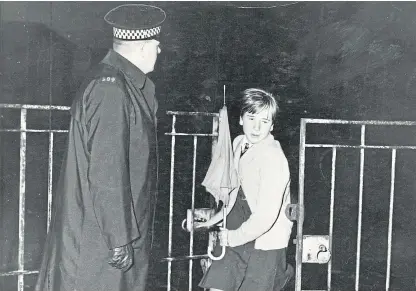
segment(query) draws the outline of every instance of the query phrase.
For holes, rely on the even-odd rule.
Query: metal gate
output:
[[[162,260],[167,262],[167,266],[168,270],[167,275],[167,291],[172,291],[172,262],[185,260],[189,262],[188,275],[188,290],[193,291],[193,260],[209,259],[206,253],[200,254],[194,254],[194,232],[192,228],[190,229],[189,236],[189,252],[187,255],[172,257],[173,234],[173,224],[180,225],[182,218],[173,218],[174,197],[176,192],[174,187],[176,142],[177,137],[193,137],[192,164],[192,182],[189,189],[182,189],[182,191],[191,192],[191,204],[188,209],[191,214],[191,219],[193,220],[195,209],[195,194],[196,179],[198,138],[211,138],[211,157],[217,143],[218,137],[219,113],[192,112],[172,111],[168,111],[167,114],[172,116],[172,130],[165,134],[171,136],[171,157],[169,200],[169,235],[168,256]],[[186,116],[195,116],[212,118],[212,131],[209,133],[195,133],[177,132],[176,124],[177,122],[177,117],[183,117]],[[186,217],[186,213],[183,213],[184,217]]]
[[[395,203],[400,193],[396,194],[397,185],[407,185],[401,180],[402,184],[395,182],[399,179],[398,169],[402,170],[405,166],[397,167],[397,154],[416,150],[415,134],[416,122],[400,121],[361,121],[310,119],[302,119],[300,129],[299,168],[299,180],[298,205],[293,205],[290,214],[297,220],[296,257],[296,291],[311,290],[415,290],[415,279],[410,270],[400,278],[397,286],[392,286],[392,253],[394,224],[400,223],[398,215],[394,215]],[[321,169],[314,170],[317,166],[316,160],[323,162],[322,158],[307,158],[314,155],[314,150],[316,156],[322,157],[322,151],[329,153],[327,161],[327,175],[323,180],[328,180],[328,186],[315,185],[319,179],[316,174],[324,170],[320,164]],[[340,276],[343,272],[334,270],[333,265],[338,261],[344,262],[337,264],[343,268],[348,264],[355,267],[343,273],[348,273],[343,280]],[[342,209],[340,205],[346,201],[346,196],[351,202],[340,218],[336,212]],[[308,267],[311,274],[308,287],[304,289],[306,273],[302,271]],[[319,206],[305,211],[309,206],[304,199],[312,199]],[[379,203],[372,203],[378,207],[377,211],[369,208],[369,201],[376,201],[380,199]],[[363,248],[374,256],[364,260]],[[374,272],[365,272],[361,266],[366,263]],[[341,223],[346,219],[345,212],[351,216],[350,223]],[[305,234],[309,229],[304,225],[306,221],[313,230],[311,234]],[[375,182],[365,176],[380,175]],[[335,238],[340,243],[344,248],[334,247]],[[353,158],[353,162],[345,162],[346,154]],[[343,241],[356,242],[347,248]],[[373,163],[365,162],[366,158],[375,158]],[[321,221],[312,223],[316,216],[321,217]],[[318,284],[318,278],[325,282],[324,286]],[[356,235],[350,235],[352,229],[356,230]],[[374,269],[378,269],[379,276],[375,276]],[[369,197],[374,189],[377,195]],[[343,191],[348,183],[350,190]],[[369,217],[374,213],[378,214],[376,218]],[[349,253],[348,260],[341,258]],[[411,154],[402,160],[410,160]],[[333,276],[338,276],[336,285]],[[344,175],[340,179],[337,175]],[[329,207],[329,211],[322,210]],[[365,168],[372,167],[371,171]],[[344,177],[353,177],[348,180]],[[377,238],[370,237],[376,234]]]
[[[48,230],[51,217],[52,203],[53,193],[52,184],[54,172],[53,170],[54,154],[54,137],[55,133],[67,133],[68,129],[51,129],[52,120],[51,115],[53,111],[69,111],[70,107],[62,106],[37,105],[19,104],[0,104],[0,110],[4,109],[20,111],[20,126],[17,128],[0,128],[0,132],[19,133],[20,139],[19,171],[18,240],[17,269],[4,272],[0,272],[0,277],[17,277],[17,291],[23,291],[29,287],[25,282],[25,276],[29,275],[38,274],[39,270],[28,270],[25,266],[25,241],[26,187],[27,165],[26,161],[27,153],[27,133],[37,133],[48,134],[48,163],[47,186],[47,223],[44,227]],[[188,271],[189,285],[188,289],[192,290],[193,286],[192,282],[193,272],[193,260],[197,260],[207,258],[206,253],[198,254],[194,254],[194,234],[192,230],[189,234],[189,254],[182,256],[172,257],[173,233],[173,226],[180,224],[182,218],[174,219],[173,214],[174,201],[175,151],[176,137],[193,138],[192,162],[192,183],[187,191],[191,193],[192,201],[189,206],[192,213],[195,209],[195,175],[197,167],[197,150],[199,138],[208,139],[211,144],[211,155],[217,142],[218,135],[219,113],[193,112],[169,111],[166,114],[172,116],[172,131],[165,134],[171,136],[171,156],[170,179],[169,204],[169,240],[167,253],[167,257],[161,260],[167,262],[167,290],[172,290],[171,282],[172,266],[172,261],[189,261],[189,267]],[[196,133],[177,132],[176,125],[177,117],[185,117],[183,116],[207,118],[212,119],[212,131],[208,133]],[[33,129],[27,124],[28,110],[39,110],[49,112],[49,129]],[[186,216],[186,209],[183,214]]]
[[[18,210],[18,239],[17,270],[13,270],[6,272],[0,273],[0,277],[13,276],[17,276],[17,291],[25,291],[25,275],[38,274],[38,270],[28,270],[25,266],[25,230],[26,220],[25,222],[26,207],[25,203],[26,199],[26,171],[27,165],[26,161],[27,143],[27,133],[48,133],[49,146],[48,153],[47,204],[47,223],[44,227],[48,230],[51,217],[52,197],[53,162],[54,140],[54,133],[65,133],[69,130],[51,129],[51,126],[47,129],[34,129],[28,128],[27,124],[28,110],[36,110],[49,111],[51,114],[53,110],[68,111],[70,107],[62,106],[15,104],[0,104],[0,109],[20,110],[20,128],[6,129],[1,128],[0,132],[15,132],[20,134],[20,145],[19,176],[19,191],[18,195],[19,199]],[[50,115],[49,124],[51,125],[51,115]]]
[[[296,257],[296,291],[311,290],[413,290],[415,281],[414,274],[402,277],[413,285],[395,287],[392,283],[392,246],[394,246],[394,225],[398,220],[394,212],[397,198],[399,198],[396,181],[400,178],[397,165],[397,156],[406,151],[414,151],[416,147],[416,139],[413,145],[399,138],[398,142],[393,139],[393,135],[397,137],[398,128],[415,129],[416,122],[398,121],[358,121],[311,119],[302,119],[300,131],[299,170],[299,201],[288,210],[288,215],[297,220]],[[172,261],[188,261],[188,290],[193,290],[193,260],[208,258],[204,253],[194,254],[194,232],[189,232],[189,253],[183,256],[172,256],[173,234],[173,225],[180,224],[181,218],[173,218],[174,197],[176,192],[174,188],[175,158],[175,146],[177,137],[192,138],[193,143],[192,158],[192,182],[190,186],[191,198],[190,211],[195,211],[195,177],[198,139],[209,139],[214,149],[218,134],[218,113],[184,112],[176,112],[170,111],[166,113],[172,116],[172,131],[165,134],[171,136],[171,154],[169,208],[169,241],[167,257],[162,260],[167,261],[167,290],[172,290]],[[388,185],[386,203],[386,208],[381,212],[386,214],[386,234],[380,244],[385,244],[383,261],[384,277],[382,278],[383,284],[374,285],[369,289],[363,268],[363,230],[367,226],[365,220],[367,209],[364,204],[366,199],[365,182],[365,170],[369,165],[365,161],[368,151],[382,151],[388,153],[389,167],[379,167],[390,172],[383,178]],[[26,156],[27,145],[26,140],[27,133],[47,133],[49,139],[47,195],[48,199],[47,227],[50,219],[52,199],[53,157],[54,133],[67,133],[65,129],[32,129],[27,127],[27,118],[28,110],[67,111],[69,107],[61,106],[0,104],[0,109],[20,110],[20,127],[13,129],[0,129],[1,132],[15,132],[20,134],[20,142],[18,224],[18,269],[0,273],[0,277],[17,277],[17,291],[25,290],[25,276],[39,273],[38,270],[28,270],[25,266]],[[348,278],[353,282],[343,282],[340,287],[335,284],[334,276],[339,276],[340,272],[333,267],[340,250],[333,246],[336,237],[337,201],[344,198],[338,193],[342,183],[335,183],[340,174],[336,170],[339,166],[344,149],[356,152],[358,156],[357,187],[351,190],[351,195],[357,198],[355,211],[350,209],[349,211],[356,214],[356,238],[346,237],[355,241],[354,259],[348,261],[354,263],[354,268]],[[310,196],[307,176],[313,176],[314,172],[309,166],[307,151],[314,150],[325,150],[332,155],[327,163],[329,186],[320,193],[327,199],[328,217],[319,228],[319,232],[304,234],[311,229],[306,226],[319,211],[307,211],[308,205],[305,201]],[[176,123],[179,116],[195,116],[212,118],[212,130],[208,133],[195,133],[177,132]],[[315,131],[317,126],[352,128],[357,126],[358,138],[349,138],[343,142],[326,139],[323,143],[312,139],[331,130]],[[307,273],[308,265],[316,269],[323,267],[326,274],[325,286],[303,289],[302,285]],[[370,128],[389,127],[389,144],[373,143],[369,142]],[[416,132],[407,131],[403,134],[407,137],[416,137]],[[307,128],[314,127],[314,131],[307,134]],[[313,273],[322,280],[322,274]],[[350,133],[351,131],[340,131]]]

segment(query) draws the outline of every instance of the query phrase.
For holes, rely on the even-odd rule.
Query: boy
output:
[[[240,119],[244,134],[236,137],[233,142],[234,157],[239,179],[239,187],[230,194],[230,200],[228,205],[227,224],[226,229],[219,232],[219,242],[213,252],[217,257],[222,245],[226,246],[226,254],[222,260],[214,261],[203,277],[199,286],[203,288],[208,288],[212,291],[274,291],[281,290],[293,274],[293,267],[286,264],[286,250],[290,236],[293,223],[285,216],[285,208],[290,202],[290,177],[288,163],[279,143],[272,135],[273,123],[278,111],[278,106],[273,96],[269,93],[260,89],[251,88],[243,92],[242,104]],[[196,227],[208,227],[218,223],[222,218],[222,211],[206,222],[200,224]]]

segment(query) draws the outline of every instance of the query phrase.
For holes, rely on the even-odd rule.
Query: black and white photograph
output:
[[[409,291],[416,288],[416,1],[0,1],[0,291]]]

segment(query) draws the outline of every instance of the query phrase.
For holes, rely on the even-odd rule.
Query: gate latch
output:
[[[331,253],[329,247],[329,235],[303,235],[303,240],[302,263],[313,263],[324,264],[328,263],[331,258]]]
[[[292,221],[296,221],[298,218],[299,212],[299,208],[298,204],[288,204],[285,210],[286,217],[290,220]]]
[[[188,232],[190,232],[195,229],[194,228],[194,223],[197,222],[205,222],[209,220],[215,213],[215,210],[210,208],[195,208],[194,210],[190,209],[187,209],[187,218],[182,221],[182,229]]]

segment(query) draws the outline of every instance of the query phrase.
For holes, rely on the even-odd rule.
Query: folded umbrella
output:
[[[226,206],[228,203],[228,198],[231,191],[238,187],[237,171],[234,165],[233,151],[231,143],[227,109],[227,107],[223,106],[219,113],[219,130],[218,141],[213,154],[212,160],[202,184],[206,189],[214,197],[217,205],[220,199]]]

